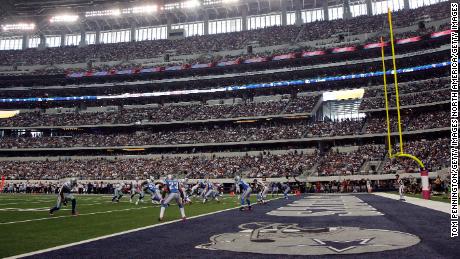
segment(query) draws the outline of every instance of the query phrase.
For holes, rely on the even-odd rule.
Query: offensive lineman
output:
[[[56,205],[52,208],[51,208],[49,212],[50,216],[53,216],[55,211],[59,210],[60,209],[62,204],[66,205],[68,200],[71,200],[72,206],[72,215],[77,217],[78,213],[76,211],[76,200],[71,192],[71,191],[77,184],[77,180],[73,178],[69,180],[71,181],[66,181],[61,187],[57,197],[57,201]]]
[[[245,201],[247,204],[247,209],[250,210],[252,209],[250,202],[250,195],[252,191],[250,185],[243,180],[242,180],[240,176],[235,176],[235,180],[236,190],[237,193],[241,193],[241,204],[240,211],[242,211],[246,209]]]
[[[179,207],[182,219],[184,220],[186,219],[185,212],[183,205],[182,200],[180,193],[181,185],[179,181],[171,174],[167,176],[167,178],[163,181],[166,186],[168,190],[168,194],[166,198],[162,200],[161,205],[160,212],[159,221],[163,221],[164,214],[165,210],[169,205],[170,202],[174,199],[177,204]]]

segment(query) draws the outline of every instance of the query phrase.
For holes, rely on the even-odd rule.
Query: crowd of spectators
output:
[[[440,138],[434,140],[406,141],[403,143],[404,153],[410,154],[420,159],[430,171],[432,171],[447,167],[450,165],[450,138]],[[397,172],[401,170],[405,172],[419,172],[420,167],[414,160],[407,158],[394,158],[387,160],[384,166],[384,170],[387,172]],[[399,152],[399,144],[393,146],[393,153]]]
[[[449,87],[450,78],[446,77],[436,78],[426,80],[411,82],[404,82],[398,84],[398,94],[407,94],[419,92],[426,92],[433,91],[441,89],[444,89]],[[367,89],[364,94],[363,98],[370,98],[377,97],[384,98],[384,91],[383,86],[377,87],[379,88],[374,87]],[[390,96],[395,96],[395,89],[393,84],[389,85],[387,89],[388,93],[390,99]]]
[[[345,120],[334,121],[330,120],[318,121],[307,125],[306,134],[307,137],[326,137],[337,136],[352,135],[356,135],[360,134],[363,126],[363,120],[359,119],[343,119]]]
[[[383,161],[387,151],[384,145],[363,145],[353,152],[342,152],[333,148],[322,156],[317,152],[307,154],[302,152],[290,152],[283,154],[271,154],[267,152],[262,152],[257,155],[247,155],[230,157],[206,156],[179,157],[133,158],[120,158],[112,160],[105,159],[67,160],[51,161],[47,160],[35,161],[0,161],[3,175],[9,180],[56,180],[67,177],[77,177],[81,179],[106,180],[144,179],[152,175],[158,177],[173,173],[195,179],[208,177],[213,178],[231,178],[236,174],[248,177],[282,177],[286,175],[297,176],[308,170],[312,170],[314,165],[318,163],[317,171],[319,176],[346,175],[360,174],[365,161]],[[404,146],[405,152],[413,155],[421,159],[429,170],[438,170],[449,165],[449,139],[445,138],[431,140],[406,141]],[[394,173],[403,170],[407,172],[418,172],[418,166],[414,160],[403,158],[387,159],[382,170],[386,173]],[[400,148],[396,144],[393,148],[395,153]]]
[[[439,89],[439,90],[424,92],[418,92],[407,94],[402,94],[399,96],[400,106],[407,106],[439,102],[444,102],[450,100],[450,88]],[[385,108],[385,99],[381,97],[374,97],[372,98],[364,98],[360,105],[360,110],[365,110],[380,109]],[[388,97],[389,107],[396,107],[396,99],[393,94]]]
[[[163,122],[193,120],[201,120],[263,116],[283,114],[306,113],[310,113],[320,96],[300,96],[298,97],[286,100],[259,102],[247,102],[230,105],[231,104],[207,105],[202,104],[180,105],[165,105],[156,107],[134,108],[122,109],[118,111],[106,112],[84,112],[62,113],[49,114],[38,112],[31,112],[21,113],[14,117],[0,120],[0,126],[7,127],[40,126],[66,126],[87,125],[110,124],[130,124],[144,122]]]
[[[38,193],[43,194],[58,194],[61,183],[53,181],[46,181],[33,182],[26,180],[19,182],[14,182],[6,183],[3,188],[3,193],[13,193],[36,194]],[[95,181],[94,182],[84,183],[80,182],[78,183],[75,191],[79,194],[112,194],[114,190],[114,186],[111,182]]]
[[[325,120],[321,121],[294,120],[290,121],[273,121],[262,123],[243,123],[228,125],[206,125],[193,127],[185,125],[181,127],[155,130],[143,130],[127,133],[85,133],[68,131],[51,136],[47,135],[34,135],[26,134],[18,136],[5,136],[0,139],[0,148],[54,148],[77,147],[102,147],[125,146],[166,145],[210,143],[245,142],[322,137],[357,135],[365,133],[385,133],[387,130],[386,117],[379,115],[361,119],[346,119],[338,121]],[[429,129],[450,127],[449,113],[447,110],[433,111],[423,111],[403,110],[401,117],[403,131],[411,131]],[[396,116],[393,114],[390,120],[392,132],[398,132]]]
[[[344,179],[340,181],[324,181],[312,183],[299,182],[289,183],[291,187],[291,192],[299,189],[302,193],[306,192],[313,193],[346,193],[369,192],[368,183],[372,192],[387,191],[398,191],[398,185],[394,179],[376,181],[367,179],[355,180]],[[3,193],[31,193],[54,194],[58,192],[60,185],[55,181],[45,180],[35,181],[24,180],[19,182],[7,182],[3,189]],[[114,190],[114,184],[108,181],[98,181],[94,181],[78,182],[74,191],[79,194],[112,194]],[[447,179],[441,180],[439,176],[434,180],[430,180],[433,190],[432,195],[449,195],[450,181]],[[407,182],[406,193],[416,194],[421,192],[421,182],[414,179]],[[224,191],[232,191],[233,187],[231,184],[229,189],[224,187]],[[269,188],[279,184],[272,181]],[[271,194],[277,196],[280,194],[275,192]]]
[[[371,16],[360,16],[347,20],[321,21],[305,24],[304,29],[299,36],[299,41],[309,41],[330,38],[338,34],[349,35],[354,35],[366,33],[380,32],[388,27],[387,18],[386,20],[387,13],[384,14]],[[443,3],[435,6],[429,6],[416,9],[405,10],[401,10],[393,13],[393,26],[397,27],[413,25],[422,18],[429,16],[433,20],[437,20],[447,18],[446,12],[449,13],[449,4]],[[428,28],[422,31],[428,31],[432,28]]]
[[[446,109],[447,110],[435,111],[415,111],[411,110],[409,111],[403,110],[401,116],[401,121],[402,131],[410,131],[439,128],[450,127],[450,112]],[[376,117],[371,117],[367,118],[365,125],[365,133],[387,133],[387,124],[386,117],[378,116]],[[396,114],[391,114],[390,121],[390,128],[391,132],[397,132],[398,130],[397,118]]]
[[[323,156],[317,170],[319,176],[344,175],[351,175],[360,173],[363,165],[366,161],[375,161],[382,160],[385,155],[385,146],[381,145],[362,145],[357,150],[350,152],[341,152],[337,149],[332,148],[330,151]]]
[[[308,41],[329,38],[340,33],[348,35],[377,32],[388,26],[382,21],[386,21],[385,14],[373,16],[361,16],[345,20],[319,21],[305,24],[301,26],[292,25],[286,26],[277,26],[254,30],[213,35],[194,36],[176,40],[161,40],[89,45],[85,47],[68,46],[53,48],[47,48],[40,51],[36,49],[0,51],[0,65],[11,65],[19,62],[27,65],[36,64],[48,65],[57,64],[84,63],[91,59],[103,62],[107,61],[151,58],[161,56],[172,50],[177,54],[187,54],[226,50],[243,49],[252,42],[256,42],[260,46],[268,46],[292,43],[294,41]],[[405,26],[413,24],[423,17],[429,17],[433,20],[449,17],[449,1],[437,4],[410,10],[402,10],[394,13],[394,26]]]
[[[208,126],[203,126],[196,128],[182,128],[175,130],[169,130],[153,132],[151,131],[138,131],[134,133],[102,134],[91,134],[87,133],[62,136],[50,136],[32,137],[28,136],[8,137],[0,138],[0,148],[54,148],[77,147],[100,147],[123,146],[165,145],[208,143],[241,142],[250,141],[259,141],[289,139],[301,139],[305,132],[305,123],[304,121],[289,123],[277,123],[257,125],[248,124],[235,126],[220,126],[216,125]]]
[[[288,174],[293,176],[298,175],[311,168],[318,157],[318,152],[311,154],[296,151],[283,154],[271,154],[267,152],[262,152],[257,155],[249,155],[230,157],[205,156],[183,157],[139,158],[120,159],[112,160],[102,159],[47,161],[0,161],[3,175],[10,180],[38,179],[43,180],[56,180],[66,177],[76,177],[80,179],[111,180],[136,179],[146,179],[150,176],[158,177],[167,175],[180,173],[188,178],[195,179],[208,177],[213,178],[233,178],[236,174],[248,177],[280,177]]]
[[[364,133],[368,134],[371,133],[386,133],[387,131],[387,123],[386,116],[379,115],[381,116],[370,117],[366,119]],[[390,131],[393,132],[398,132],[398,127],[396,114],[392,114],[390,117]],[[406,115],[401,115],[401,119],[402,131],[406,130],[407,126],[406,126],[410,120],[410,117],[405,114]]]
[[[203,54],[198,57],[188,59],[184,61],[178,61],[161,64],[156,64],[155,67],[165,67],[178,66],[187,67],[196,64],[208,64],[222,62],[262,58],[269,60],[278,55],[293,54],[298,58],[304,51],[322,51],[330,45],[325,44],[324,46],[317,43],[315,47],[311,46],[302,46],[290,45],[289,47],[263,51],[262,52],[252,53],[237,54],[221,56],[220,54],[209,53]],[[150,68],[151,66],[138,63],[125,62],[117,65],[99,64],[96,66],[93,65],[89,68],[80,68],[66,69],[53,67],[42,70],[36,71],[33,74],[50,74],[78,72],[92,71],[93,72],[119,70],[133,70],[146,68]],[[427,29],[419,29],[415,31],[410,31],[398,33],[395,34],[395,38],[400,39],[426,35],[436,31],[436,28],[431,27]],[[334,47],[342,47],[349,46],[351,43],[347,41],[342,41],[338,37],[334,44]],[[380,40],[381,35],[367,39],[365,43],[374,43]],[[385,39],[389,39],[388,35]]]

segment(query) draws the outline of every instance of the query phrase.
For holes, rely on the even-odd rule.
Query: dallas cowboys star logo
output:
[[[356,240],[338,241],[323,240],[317,239],[312,239],[317,243],[319,244],[315,246],[323,246],[338,253],[341,253],[345,251],[353,249],[360,246],[365,246],[374,238],[358,239]]]

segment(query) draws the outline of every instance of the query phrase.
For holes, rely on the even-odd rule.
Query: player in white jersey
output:
[[[138,179],[135,179],[137,180],[131,182],[131,186],[130,195],[131,193],[130,199],[130,203],[134,202],[133,201],[133,197],[137,195],[139,195],[139,197],[136,203],[136,206],[139,202],[143,202],[143,198],[144,194],[143,193],[142,188],[140,188],[140,186],[138,182]]]
[[[186,218],[181,196],[180,197],[181,183],[172,175],[168,175],[168,177],[163,181],[168,190],[168,194],[166,198],[162,200],[162,204],[160,210],[160,212],[159,221],[163,221],[164,214],[166,209],[169,205],[169,204],[173,199],[176,202],[180,210],[181,215],[183,220],[187,219]]]
[[[399,189],[400,201],[405,201],[404,192],[404,182],[402,178],[397,174],[395,175],[397,184],[399,184]]]
[[[219,201],[218,197],[219,195],[215,185],[208,179],[207,179],[205,183],[205,188],[203,192],[204,193],[203,202],[204,203],[206,203],[209,197],[210,198],[214,198],[218,203]]]
[[[125,184],[122,182],[116,185],[114,189],[114,194],[112,200],[112,202],[119,202],[123,195],[123,189],[125,188]]]
[[[257,197],[257,202],[263,204],[267,203],[266,202],[266,198],[269,188],[265,178],[264,178],[261,180],[254,179],[254,184],[258,189],[259,191]]]
[[[215,184],[216,190],[217,192],[220,197],[224,197],[223,196],[224,192],[223,194],[224,189],[223,185],[219,183],[217,183]]]
[[[271,196],[274,197],[275,193],[277,197],[278,196],[279,188],[279,184],[276,182],[272,182],[271,187]]]
[[[191,196],[191,192],[189,195],[189,185],[188,180],[187,178],[183,178],[185,179],[181,181],[182,188],[181,186],[181,192],[184,204],[188,204],[192,203],[190,196]]]
[[[193,185],[191,189],[190,194],[192,196],[196,194],[197,195],[199,195],[199,189],[201,186],[201,180],[197,180],[199,181],[194,185]]]
[[[78,215],[76,211],[76,200],[72,193],[71,192],[73,188],[77,186],[77,180],[75,179],[71,179],[68,181],[64,182],[60,189],[57,197],[57,201],[56,205],[52,208],[50,209],[49,213],[51,216],[54,215],[54,212],[60,209],[62,204],[63,205],[67,206],[67,201],[70,200],[72,204],[72,215],[75,215],[74,216]]]
[[[366,184],[367,192],[370,193],[372,192],[372,187],[371,182],[368,178],[366,181]]]

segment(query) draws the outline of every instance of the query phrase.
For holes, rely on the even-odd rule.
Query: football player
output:
[[[236,191],[237,193],[241,193],[241,205],[240,210],[242,211],[246,209],[251,210],[250,195],[252,191],[250,185],[243,180],[242,180],[240,176],[235,176],[235,181]],[[245,201],[248,204],[246,205],[245,206]]]
[[[259,192],[257,196],[257,202],[263,204],[267,203],[266,202],[266,199],[265,201],[269,189],[267,184],[265,181],[267,180],[264,178],[261,180],[254,179],[254,185],[258,187]]]
[[[199,179],[201,180],[198,180],[197,184],[192,187],[191,191],[191,195],[195,195],[195,190],[197,196],[202,197],[204,196],[204,190],[206,186],[203,180]]]
[[[284,182],[286,183],[281,183],[281,188],[280,188],[283,192],[284,198],[287,199],[288,199],[288,195],[291,189],[289,185],[288,186],[288,182]]]
[[[399,184],[399,189],[400,201],[405,201],[404,192],[404,182],[402,178],[397,174],[395,175],[397,184]]]
[[[118,203],[124,194],[123,191],[124,187],[125,189],[125,184],[122,182],[116,185],[114,189],[114,194],[112,200],[112,202],[116,202]]]
[[[174,176],[170,174],[167,178],[163,181],[168,191],[168,194],[165,199],[162,200],[161,205],[160,212],[159,221],[163,221],[165,210],[168,206],[170,202],[174,199],[177,204],[179,207],[182,219],[185,220],[186,218],[184,207],[182,201],[180,194],[181,185],[179,181]]]
[[[77,186],[77,180],[73,178],[68,181],[64,182],[60,189],[57,197],[57,201],[56,205],[52,208],[50,209],[49,213],[52,217],[54,214],[54,212],[60,209],[62,204],[66,206],[67,205],[67,201],[70,200],[72,204],[72,213],[73,217],[78,215],[76,211],[76,200],[72,193],[71,192],[73,188]]]
[[[163,198],[160,191],[161,187],[153,182],[153,178],[147,180],[142,183],[142,188],[143,192],[147,193],[151,195],[151,198],[152,204],[159,204]]]
[[[182,185],[180,192],[183,199],[183,203],[186,204],[191,204],[192,202],[191,197],[190,199],[191,193],[189,185],[189,180],[188,178],[184,178],[181,183]]]
[[[136,203],[136,206],[139,202],[143,202],[142,197],[143,199],[143,194],[138,182],[138,178],[136,178],[136,180],[131,182],[131,186],[130,193],[131,194],[130,199],[130,203],[134,202],[133,201],[133,197],[137,195],[139,195],[139,197]]]
[[[213,198],[218,202],[219,202],[218,195],[219,197],[219,194],[217,190],[215,185],[208,179],[207,179],[205,183],[205,188],[203,192],[204,194],[205,192],[203,199],[203,203],[206,203],[208,199],[208,197],[212,197]]]
[[[278,183],[274,182],[271,185],[271,195],[273,198],[275,193],[277,197],[278,195],[279,187]]]

